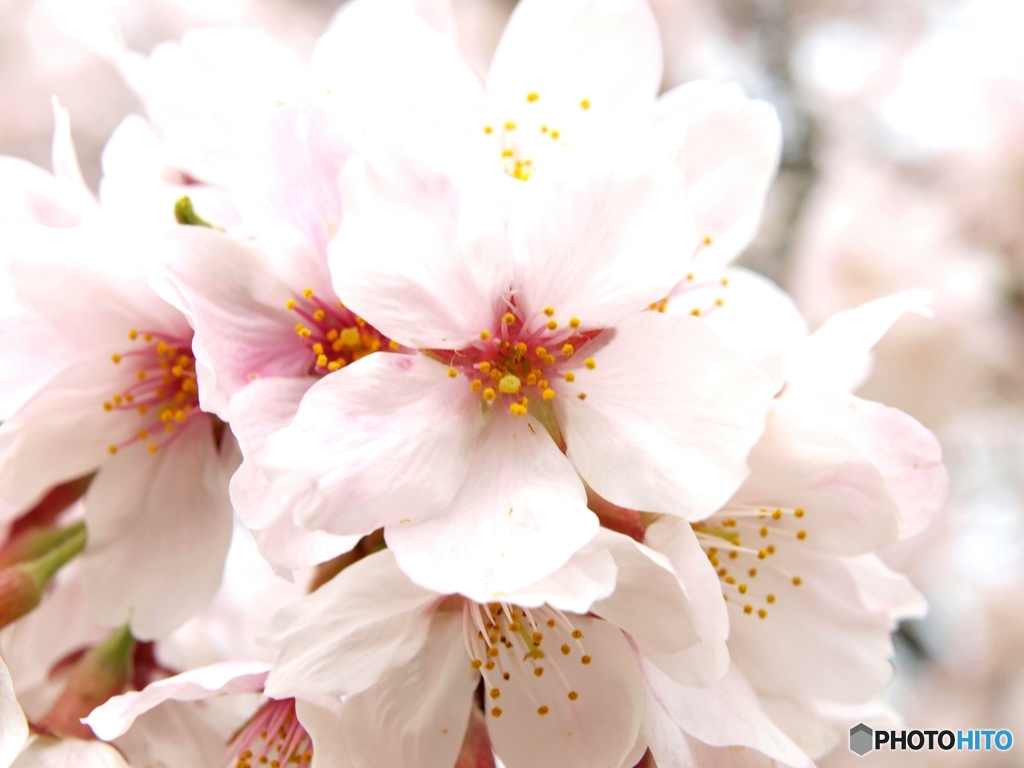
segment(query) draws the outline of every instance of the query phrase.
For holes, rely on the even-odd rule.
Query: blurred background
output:
[[[782,167],[770,197],[760,237],[740,262],[775,279],[792,293],[813,327],[838,310],[907,288],[925,286],[935,294],[934,318],[904,317],[878,348],[875,372],[860,394],[910,412],[941,437],[953,491],[945,514],[923,535],[884,554],[891,564],[908,572],[932,605],[927,619],[903,625],[897,636],[899,673],[887,696],[913,729],[1008,728],[1024,740],[1024,341],[1024,4],[1019,0],[650,0],[662,26],[665,52],[665,88],[697,78],[738,81],[748,93],[773,103],[786,133]],[[53,120],[50,98],[55,94],[69,110],[86,181],[98,184],[102,146],[122,118],[142,107],[112,67],[81,40],[81,32],[101,14],[114,17],[130,47],[144,53],[190,28],[226,25],[264,28],[304,57],[338,6],[337,0],[0,0],[0,154],[20,156],[48,169]],[[460,48],[483,72],[515,0],[454,0]],[[871,754],[872,765],[1018,766],[1021,744],[1009,753],[907,752]],[[843,746],[819,764],[834,768],[857,764]]]

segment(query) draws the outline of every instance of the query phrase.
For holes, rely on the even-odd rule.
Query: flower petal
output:
[[[121,755],[113,746],[97,741],[87,741],[73,738],[61,739],[46,737],[36,737],[28,745],[13,764],[11,768],[131,768]]]
[[[527,586],[508,593],[504,601],[511,604],[531,608],[546,604],[564,611],[585,614],[597,600],[607,597],[615,590],[617,571],[615,561],[607,549],[593,543],[600,537],[596,536],[587,545],[573,554],[566,564],[551,574]]]
[[[160,245],[161,265],[149,275],[153,286],[163,298],[181,310],[195,330],[193,341],[200,397],[204,410],[215,413],[225,420],[229,419],[227,404],[230,397],[258,377],[304,376],[312,366],[313,356],[294,330],[295,317],[284,305],[302,289],[291,288],[276,276],[268,256],[255,245],[204,227],[186,226],[167,231]]]
[[[46,171],[20,158],[4,156],[0,158],[0,224],[36,224],[54,228],[71,227],[81,222],[83,215],[77,193],[65,183]]]
[[[28,726],[26,718],[16,698],[12,681],[8,670],[2,658],[0,661],[0,733],[4,734],[0,745],[0,768],[8,768],[17,756],[28,736]]]
[[[506,237],[504,212],[485,186],[475,189],[459,186],[451,177],[415,166],[411,158],[399,158],[384,166],[353,159],[347,165],[342,177],[345,212],[344,223],[330,249],[330,264],[337,292],[346,305],[392,339],[416,348],[458,349],[478,339],[482,329],[491,330],[504,311],[511,281],[512,260]]]
[[[91,613],[100,623],[115,626],[129,621],[135,638],[148,639],[164,636],[200,610],[213,596],[218,587],[231,538],[232,518],[226,483],[237,463],[237,451],[229,444],[218,451],[209,417],[201,416],[180,431],[154,455],[137,446],[111,457],[91,484],[85,499],[89,541],[81,559],[81,572]]]
[[[643,707],[641,678],[631,651],[622,633],[609,623],[583,616],[571,616],[571,623],[583,633],[580,643],[592,662],[584,665],[576,654],[562,656],[552,653],[536,662],[537,667],[556,666],[561,675],[550,669],[540,676],[531,673],[528,665],[510,671],[518,680],[499,686],[500,698],[485,697],[488,729],[495,752],[508,768],[529,768],[540,765],[564,768],[620,768],[623,759],[636,742]],[[546,706],[545,715],[538,711]],[[570,699],[571,691],[578,695]]]
[[[764,428],[764,415],[771,397],[769,380],[698,319],[644,312],[619,324],[610,342],[592,354],[597,366],[593,371],[580,370],[573,385],[562,387],[587,398],[562,397],[554,401],[558,420],[568,446],[568,455],[588,483],[603,497],[616,504],[633,509],[679,515],[694,520],[707,516],[722,505],[748,474],[744,458]]]
[[[198,701],[222,695],[255,692],[261,692],[271,665],[266,663],[247,659],[235,659],[202,667],[151,683],[141,691],[134,691],[113,697],[95,709],[83,720],[101,740],[110,741],[127,732],[137,717],[167,701]]]
[[[313,759],[310,768],[353,768],[343,736],[342,707],[340,700],[321,697],[315,702],[296,700],[296,716],[311,738],[313,745]]]
[[[591,606],[591,612],[625,631],[633,638],[664,652],[674,652],[693,646],[701,639],[697,631],[694,611],[684,588],[668,560],[661,554],[625,536],[601,529],[596,537],[612,553],[618,571],[614,593]]]
[[[764,435],[748,456],[751,475],[727,505],[726,509],[763,510],[766,515],[778,508],[788,511],[802,510],[800,519],[787,513],[760,532],[766,543],[773,543],[778,534],[791,541],[803,529],[807,538],[798,540],[795,546],[842,555],[854,555],[877,550],[896,542],[898,534],[899,510],[880,472],[862,451],[810,414],[791,410],[769,414]],[[758,526],[758,520],[750,520],[749,525]]]
[[[281,649],[266,684],[266,694],[274,697],[347,696],[364,690],[379,680],[388,670],[405,664],[416,655],[427,640],[431,610],[440,597],[413,584],[398,567],[391,551],[383,550],[353,564],[311,594],[282,609],[265,628],[260,638],[262,643]]]
[[[541,424],[530,417],[520,418],[503,412],[495,414],[480,433],[465,481],[450,505],[441,514],[421,522],[391,524],[385,531],[386,539],[402,569],[421,586],[442,593],[459,593],[483,603],[532,583],[556,570],[596,534],[598,519],[587,509],[584,486]],[[412,506],[408,517],[413,517],[417,507]]]
[[[415,766],[419,768],[451,768],[462,746],[474,693],[480,677],[472,668],[463,639],[463,618],[461,612],[435,615],[427,641],[410,661],[385,673],[375,685],[345,700],[343,714],[344,738],[355,765]]]
[[[333,99],[345,106],[346,131],[360,150],[372,152],[399,146],[444,168],[465,163],[478,165],[485,156],[484,125],[484,93],[477,77],[459,55],[455,46],[416,14],[393,3],[363,0],[347,4],[337,15],[314,49],[311,67],[328,86]]]
[[[270,436],[259,459],[274,496],[289,495],[298,524],[338,535],[362,535],[405,519],[417,522],[436,514],[450,504],[468,472],[482,419],[478,397],[466,386],[447,375],[446,367],[426,357],[376,352],[322,379],[308,390],[291,425]]]
[[[540,107],[550,113],[560,129],[569,130],[565,124],[575,116],[588,119],[575,121],[582,126],[593,121],[609,121],[650,110],[661,85],[662,69],[662,51],[657,25],[648,4],[642,0],[563,0],[554,4],[543,0],[523,0],[514,10],[495,53],[488,76],[488,92],[509,106]],[[528,94],[537,94],[538,98],[528,103]]]
[[[863,603],[869,610],[884,612],[889,615],[894,631],[898,622],[902,620],[923,618],[927,613],[928,606],[924,597],[914,586],[908,576],[893,570],[876,554],[866,554],[846,562],[856,582]]]
[[[643,728],[657,763],[673,766],[672,755],[683,747],[683,738],[691,736],[711,746],[743,746],[759,751],[787,765],[806,766],[809,760],[799,749],[761,710],[753,689],[734,665],[723,680],[708,688],[691,688],[678,685],[641,656],[640,665],[647,685]]]
[[[698,249],[692,268],[701,272],[720,269],[734,260],[752,241],[758,229],[767,193],[778,168],[782,143],[781,125],[774,109],[766,102],[747,98],[737,85],[695,80],[675,88],[658,99],[658,132],[673,142],[672,155],[686,177],[697,225]]]
[[[651,524],[645,532],[645,543],[668,559],[685,590],[693,612],[696,632],[702,640],[692,647],[672,653],[660,652],[641,639],[637,644],[643,655],[679,684],[695,687],[707,686],[723,677],[729,667],[729,656],[725,642],[729,633],[729,618],[718,576],[708,560],[689,524],[675,517],[665,516]]]
[[[681,173],[662,157],[642,155],[610,159],[567,150],[557,161],[547,164],[530,179],[510,220],[508,230],[515,254],[516,305],[529,321],[547,322],[549,318],[541,314],[548,307],[555,309],[554,319],[564,326],[574,317],[580,320],[579,329],[607,328],[659,300],[683,277],[696,239]]]

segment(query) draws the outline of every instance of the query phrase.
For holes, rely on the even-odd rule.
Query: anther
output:
[[[583,110],[587,110],[591,107],[591,103],[589,99],[585,98],[581,100],[580,105]]]
[[[539,707],[537,711],[538,715],[542,716],[546,715],[549,711],[549,708],[545,705],[543,705]]]
[[[515,320],[514,314],[510,313],[504,313],[502,320],[505,325],[510,325],[514,324]]]
[[[758,614],[759,618],[764,619],[766,618],[768,614],[766,610],[762,608],[758,610]]]
[[[807,534],[805,530],[799,530],[796,535],[799,540],[803,540],[807,538]]]
[[[794,513],[795,517],[799,518],[803,517],[805,513],[804,509],[800,508],[797,508]]]
[[[543,391],[542,397],[544,401],[550,401],[554,399],[556,392],[552,389],[548,388]]]
[[[768,594],[766,597],[766,602],[770,604],[774,603],[776,598],[774,594]]]
[[[707,245],[711,245],[713,241],[713,238],[709,235],[704,237],[704,244]]]
[[[587,357],[584,363],[585,367],[589,370],[592,370],[596,368],[596,361],[592,358]]]
[[[550,330],[556,330],[558,327],[558,322],[555,320],[551,320],[547,322],[546,327]]]
[[[567,644],[563,644],[560,648],[560,650],[563,655],[567,655],[571,652],[571,648]]]
[[[304,296],[308,299],[313,299],[314,295],[313,289],[309,288],[305,288],[303,292]]]
[[[579,694],[575,691],[569,691],[567,695],[567,698],[571,701],[575,701],[579,698]]]
[[[119,448],[115,445],[111,445],[109,446],[108,447],[108,452],[112,455],[116,454]]]
[[[745,605],[743,609],[745,614],[751,614],[753,611],[753,606],[749,604]]]
[[[552,317],[555,313],[555,311],[553,307],[549,306],[544,309],[544,314],[548,316],[548,317]]]
[[[577,396],[580,401],[581,399],[581,401],[586,399],[586,393],[580,392]]]
[[[535,92],[532,92],[526,95],[526,100],[531,103],[537,101],[539,98],[539,94]]]
[[[569,324],[572,329],[578,328],[580,324],[580,320],[576,317],[570,318]]]
[[[500,698],[501,693],[499,688],[492,688],[489,693],[489,694],[492,699],[496,699]]]
[[[286,309],[291,310],[295,310],[297,303],[295,299],[288,299],[285,303]]]
[[[480,332],[479,337],[480,339],[485,341],[491,338],[491,334],[490,331],[485,329]]]
[[[447,372],[447,375],[451,378],[456,378],[458,374],[458,373],[455,369],[451,368],[449,368]]]
[[[802,579],[798,576],[794,576],[792,579],[792,584],[795,586],[800,586],[802,583]]]
[[[701,315],[701,311],[699,308],[695,308],[691,310],[691,315],[700,317],[699,316]]]
[[[575,379],[575,374],[571,371],[569,371],[564,374],[564,380],[567,382],[573,382]]]
[[[491,715],[496,718],[500,717],[502,713],[502,711],[500,707],[494,707],[491,711]]]
[[[584,655],[581,659],[581,663],[584,665],[588,665],[592,662],[592,657],[588,655]]]
[[[534,675],[537,677],[541,677],[543,675],[544,669],[543,667],[537,667],[534,671]]]
[[[121,362],[122,358],[120,354],[112,354],[111,359],[114,364],[118,364]]]
[[[485,388],[482,395],[484,400],[488,402],[493,402],[496,398],[496,393],[494,389],[490,387]]]
[[[567,358],[572,356],[575,350],[572,344],[567,343],[563,345],[561,352],[563,356]]]

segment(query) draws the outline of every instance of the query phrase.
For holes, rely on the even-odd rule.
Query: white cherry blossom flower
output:
[[[531,179],[506,228],[503,209],[489,200],[487,184],[461,186],[448,177],[408,167],[380,170],[365,162],[348,161],[345,222],[331,247],[332,273],[344,305],[400,345],[421,350],[422,355],[371,355],[322,379],[307,392],[292,423],[270,436],[261,458],[273,494],[288,501],[299,524],[339,535],[361,535],[381,527],[397,558],[417,582],[441,592],[461,592],[483,601],[536,580],[560,566],[597,528],[577,472],[601,495],[620,505],[703,518],[725,500],[746,474],[744,456],[762,429],[769,382],[698,320],[644,311],[679,281],[678,253],[687,253],[693,238],[678,173],[667,160],[626,159],[616,167],[585,156],[567,170],[554,163]]]
[[[696,603],[707,598],[681,585],[668,560],[623,536],[604,531],[556,573],[500,601],[482,604],[457,595],[443,595],[417,587],[400,571],[392,552],[382,551],[356,563],[313,594],[280,612],[263,634],[270,643],[282,649],[266,682],[270,695],[343,696],[341,718],[345,746],[354,766],[410,763],[449,768],[460,751],[476,689],[481,685],[491,745],[507,766],[633,766],[646,748],[638,740],[644,690],[631,641],[667,655],[699,642]],[[676,555],[706,569],[698,549]]]

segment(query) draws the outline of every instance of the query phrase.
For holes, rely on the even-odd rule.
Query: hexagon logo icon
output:
[[[871,728],[863,723],[860,723],[850,729],[849,734],[849,747],[851,751],[859,756],[864,756],[868,753],[873,750],[873,732]]]

